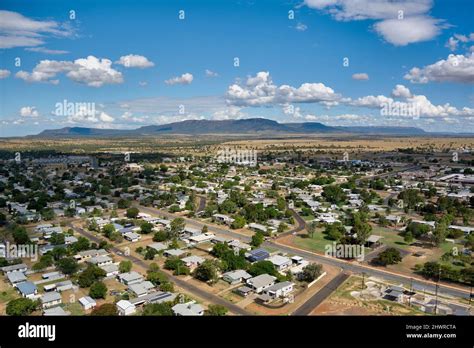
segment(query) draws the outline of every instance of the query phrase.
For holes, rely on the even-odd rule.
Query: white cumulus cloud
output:
[[[357,80],[369,80],[369,75],[366,73],[356,73],[352,75],[352,79]]]
[[[269,104],[302,103],[305,102],[336,102],[340,99],[340,95],[336,93],[332,88],[326,86],[322,83],[304,83],[297,88],[289,85],[282,85],[278,86],[273,83],[269,72],[261,71],[254,76],[248,77],[246,83],[242,84],[235,83],[228,87],[226,95],[226,100],[228,104],[243,106],[259,106]]]
[[[39,115],[38,110],[37,112],[36,107],[32,106],[25,106],[20,108],[20,116],[23,117],[38,117]]]
[[[15,76],[28,82],[42,82],[58,84],[59,80],[54,78],[61,73],[65,73],[67,77],[76,82],[93,87],[100,87],[106,84],[117,84],[123,82],[123,78],[121,73],[111,67],[112,63],[109,59],[102,59],[91,56],[85,58],[77,59],[74,61],[65,61],[43,60],[35,66],[31,73],[24,71],[19,71]]]
[[[189,73],[185,73],[180,76],[176,77],[174,77],[165,81],[165,83],[169,85],[183,84],[191,84],[193,80],[193,75]]]
[[[142,69],[146,68],[153,67],[155,64],[146,58],[146,57],[139,55],[130,54],[125,56],[121,56],[119,60],[115,62],[117,64],[125,66],[123,67],[132,68],[138,68]]]
[[[403,77],[413,83],[442,82],[474,83],[474,52],[469,55],[455,55],[453,54],[449,55],[447,59],[438,61],[422,68],[414,67]]]
[[[3,79],[9,77],[11,73],[9,70],[4,69],[0,69],[0,79]]]
[[[437,36],[444,26],[442,21],[428,16],[433,4],[433,0],[305,0],[304,2],[308,7],[324,11],[330,14],[338,21],[375,20],[376,22],[374,26],[375,31],[388,42],[397,46],[403,46],[412,43],[429,40]]]

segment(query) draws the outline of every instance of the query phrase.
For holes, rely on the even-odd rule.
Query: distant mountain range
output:
[[[32,137],[52,138],[53,137],[99,137],[150,136],[174,134],[191,135],[220,134],[218,135],[273,135],[296,134],[327,133],[346,133],[382,135],[420,135],[427,134],[424,130],[413,127],[332,127],[316,122],[294,123],[279,123],[272,120],[261,118],[250,118],[252,119],[228,120],[189,120],[161,125],[155,125],[145,126],[131,130],[104,129],[77,127],[67,127],[59,129],[45,130],[39,134]]]

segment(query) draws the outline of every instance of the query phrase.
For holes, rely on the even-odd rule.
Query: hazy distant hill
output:
[[[102,129],[79,127],[69,127],[51,130],[46,130],[37,135],[37,137],[75,137],[128,136],[141,136],[165,134],[181,134],[190,135],[213,134],[253,134],[258,135],[287,134],[298,133],[302,134],[317,133],[345,133],[395,135],[411,135],[426,134],[422,129],[411,127],[332,127],[316,122],[294,123],[279,123],[272,120],[261,118],[254,118],[252,119],[230,120],[189,120],[162,125],[154,125],[146,126],[131,130]]]
[[[422,129],[414,127],[395,127],[363,126],[353,126],[351,127],[336,127],[337,129],[348,132],[353,133],[371,134],[390,135],[416,135],[429,134]]]

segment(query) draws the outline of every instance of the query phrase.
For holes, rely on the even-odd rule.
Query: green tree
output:
[[[234,220],[231,224],[231,228],[234,229],[239,229],[244,227],[247,222],[245,218],[245,217],[238,215],[236,216],[235,216]]]
[[[109,224],[104,225],[102,228],[102,232],[106,237],[110,239],[111,238],[113,234],[116,230],[114,226],[114,225],[109,223]]]
[[[315,221],[311,221],[307,226],[307,230],[310,237],[313,238],[315,231],[316,233],[317,226],[317,222]]]
[[[119,263],[119,272],[122,273],[126,273],[131,271],[132,267],[132,262],[128,260],[124,260]]]
[[[176,257],[170,257],[165,261],[164,268],[170,270],[174,270],[173,274],[176,275],[188,275],[190,272],[189,268],[188,268],[182,260]]]
[[[157,231],[153,236],[153,241],[156,242],[162,242],[168,239],[168,234],[164,231]]]
[[[154,225],[148,222],[144,222],[140,225],[141,233],[144,234],[150,234],[148,233],[152,232],[153,226]]]
[[[91,313],[91,316],[114,316],[118,315],[117,309],[115,305],[111,303],[106,303],[102,305],[94,308]]]
[[[219,268],[216,262],[212,260],[206,260],[195,269],[194,276],[195,278],[205,282],[213,283],[217,282],[218,278],[218,274]]]
[[[251,241],[251,245],[255,247],[258,247],[263,243],[264,239],[264,235],[260,232],[256,232],[252,237]]]
[[[371,234],[372,229],[371,225],[364,221],[364,218],[359,214],[355,214],[354,217],[354,224],[352,228],[352,232],[353,234],[357,234],[357,240],[360,245],[364,245],[366,241]]]
[[[446,237],[448,233],[448,227],[445,221],[443,220],[438,223],[433,231],[433,241],[436,246],[438,246],[445,241]]]
[[[132,208],[127,209],[126,214],[127,217],[131,219],[135,219],[138,215],[139,213],[139,209],[135,207],[130,207]]]
[[[227,308],[221,305],[216,305],[210,304],[205,312],[205,315],[208,316],[224,316],[227,314],[228,310]]]
[[[179,233],[183,231],[185,227],[185,220],[182,218],[176,218],[172,220],[170,224],[170,233],[172,237],[172,238],[176,238],[179,234]]]
[[[71,247],[73,250],[73,251],[77,253],[78,252],[90,249],[90,243],[88,239],[82,236],[78,236],[78,241],[72,244]]]
[[[397,249],[393,248],[388,248],[382,252],[372,261],[376,264],[382,265],[383,266],[395,264],[400,262],[402,259],[400,252]]]
[[[255,277],[256,276],[263,274],[267,274],[272,275],[277,277],[278,276],[278,272],[276,271],[275,267],[272,262],[268,261],[259,261],[254,263],[249,267],[248,272],[250,274]]]
[[[63,233],[52,233],[50,239],[50,243],[53,245],[61,245],[65,244],[65,237]]]
[[[69,275],[74,274],[79,268],[77,261],[74,258],[70,257],[66,257],[68,258],[63,258],[57,261],[56,265],[60,271],[64,274]]]
[[[406,234],[405,232],[404,239],[405,243],[410,244],[413,242],[413,236],[411,232],[407,232]]]
[[[38,303],[37,302],[27,298],[18,298],[10,301],[7,305],[6,310],[6,314],[12,316],[26,316],[30,314],[34,311],[35,311],[38,305]]]
[[[346,231],[342,223],[338,222],[334,222],[336,223],[326,225],[324,232],[328,237],[329,238],[336,241],[340,241],[344,236],[346,233]]]
[[[16,226],[13,231],[12,234],[13,237],[16,244],[26,244],[30,242],[30,241],[26,228],[21,226]]]
[[[314,263],[311,263],[304,267],[302,271],[301,280],[308,282],[311,282],[319,277],[322,273],[322,265]]]
[[[156,303],[144,305],[142,315],[145,316],[173,316],[174,314],[172,310],[172,304],[169,302],[166,302],[162,303]]]
[[[79,275],[78,279],[78,283],[80,287],[84,288],[89,287],[96,281],[106,276],[106,272],[102,269],[99,267],[95,265],[90,265]]]
[[[323,192],[322,196],[329,202],[331,203],[338,204],[342,203],[346,201],[347,197],[343,190],[340,186],[336,185],[328,185],[323,188]]]

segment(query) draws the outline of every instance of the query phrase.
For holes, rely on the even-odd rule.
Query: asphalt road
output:
[[[200,212],[205,210],[206,204],[206,198],[203,196],[197,196],[199,200],[199,204],[197,210],[197,212]]]
[[[297,212],[292,209],[290,209],[296,222],[297,222],[297,227],[288,231],[281,233],[278,236],[279,238],[295,233],[299,232],[305,229],[306,227],[306,222]]]
[[[211,303],[221,305],[227,308],[235,314],[244,315],[251,315],[242,308],[237,306],[222,298],[218,296],[214,295],[195,286],[190,284],[183,280],[175,276],[171,275],[167,273],[168,277],[179,287],[192,294]],[[131,261],[136,264],[146,269],[149,268],[148,264],[142,260],[132,255],[125,255],[123,251],[116,247],[111,247],[109,250],[116,254]],[[77,232],[87,238],[97,243],[99,243],[102,239],[99,238],[81,228],[74,226],[71,223],[69,226]]]
[[[357,185],[361,182],[359,181],[365,180],[363,181],[372,180],[378,178],[382,178],[387,177],[394,176],[399,173],[406,171],[415,170],[417,170],[421,168],[421,166],[415,165],[414,166],[410,166],[397,169],[392,171],[379,174],[371,176],[367,176],[363,177],[360,178],[355,181]]]
[[[345,273],[339,273],[339,274],[302,305],[298,309],[292,313],[292,315],[299,316],[303,316],[308,315],[320,304],[334,291],[350,276]]]

